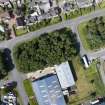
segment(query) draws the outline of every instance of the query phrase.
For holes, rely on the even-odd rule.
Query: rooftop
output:
[[[60,83],[62,88],[63,89],[67,89],[67,88],[75,85],[75,83],[73,75],[71,71],[71,69],[68,62],[65,62],[59,65],[55,65],[56,72]]]
[[[39,104],[40,105],[66,105],[64,98],[63,93],[60,86],[58,79],[56,75],[49,75],[44,77],[43,77],[33,82],[32,83],[33,89],[36,95],[37,100]]]

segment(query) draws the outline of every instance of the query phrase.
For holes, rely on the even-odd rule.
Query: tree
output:
[[[19,70],[23,71],[24,72],[34,71],[35,70],[42,69],[48,66],[52,66],[56,64],[60,64],[60,63],[65,61],[70,60],[77,54],[77,50],[75,46],[75,45],[77,42],[76,34],[72,33],[72,31],[71,30],[67,28],[63,28],[63,29],[55,31],[56,32],[46,33],[45,33],[38,38],[32,40],[28,42],[25,42],[15,47],[14,53],[14,57]]]

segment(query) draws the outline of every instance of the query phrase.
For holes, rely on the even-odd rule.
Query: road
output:
[[[16,81],[17,83],[17,89],[19,93],[19,95],[22,101],[23,105],[28,105],[29,100],[27,95],[24,89],[23,82],[23,80],[21,76],[20,71],[19,73],[15,67],[10,73],[9,76],[9,80]]]
[[[31,39],[39,36],[43,33],[47,32],[51,32],[55,30],[60,29],[64,27],[70,27],[73,31],[74,32],[77,34],[78,40],[80,42],[81,48],[81,52],[79,53],[84,54],[86,52],[84,48],[80,39],[79,34],[77,28],[77,27],[80,23],[91,19],[97,17],[105,15],[105,9],[101,9],[103,10],[98,10],[94,12],[89,14],[90,15],[81,16],[77,18],[65,21],[62,22],[57,24],[46,27],[41,29],[34,32],[31,32],[19,37],[17,37],[13,39],[6,41],[4,41],[0,43],[0,47],[6,46],[7,47],[11,49],[17,44],[15,43],[17,43]]]
[[[89,52],[85,50],[79,36],[78,29],[77,31],[78,26],[80,23],[91,19],[97,17],[105,15],[105,9],[101,9],[103,10],[98,10],[94,12],[84,16],[81,16],[77,18],[65,21],[62,22],[54,25],[43,28],[34,32],[31,32],[22,36],[18,37],[15,38],[10,40],[1,42],[0,44],[0,48],[6,47],[12,50],[13,50],[13,48],[17,43],[29,40],[39,36],[44,33],[49,32],[51,32],[55,30],[60,29],[64,27],[70,27],[73,31],[74,32],[77,34],[78,41],[80,42],[80,54],[81,56],[85,54],[88,54],[91,59],[94,59],[105,54],[105,49],[99,50],[101,51],[93,52]],[[19,73],[16,69],[15,67],[14,69],[11,73],[11,79],[12,79],[18,82],[18,84],[17,88],[19,92],[20,96],[21,94],[22,100],[24,105],[27,105],[28,101],[28,98],[24,90],[22,83],[23,82]]]

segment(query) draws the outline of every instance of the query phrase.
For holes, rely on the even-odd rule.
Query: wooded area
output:
[[[85,26],[87,33],[87,38],[88,44],[89,44],[91,49],[97,49],[101,47],[105,46],[105,17],[104,17],[100,16],[102,17],[97,17],[93,19],[88,21],[86,27]]]
[[[24,42],[18,45],[14,48],[14,52],[13,52],[17,68],[21,71],[23,72],[27,72],[34,71],[40,69],[42,69],[48,66],[52,66],[56,64],[58,64],[62,62],[67,60],[71,60],[74,55],[78,55],[77,54],[79,50],[76,49],[77,41],[76,34],[72,33],[72,31],[71,30],[67,28],[63,28],[63,29],[55,31],[56,32],[46,33],[45,33],[39,37],[27,42]]]

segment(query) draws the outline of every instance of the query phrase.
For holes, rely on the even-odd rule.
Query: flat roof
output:
[[[55,65],[56,72],[60,83],[62,88],[63,89],[67,89],[67,88],[75,85],[75,83],[74,78],[72,73],[68,62],[65,62],[59,65]]]
[[[64,99],[63,93],[60,86],[58,79],[56,75],[49,75],[44,77],[43,77],[33,82],[32,81],[32,86],[38,102],[39,104],[40,105],[66,105],[66,103]]]

